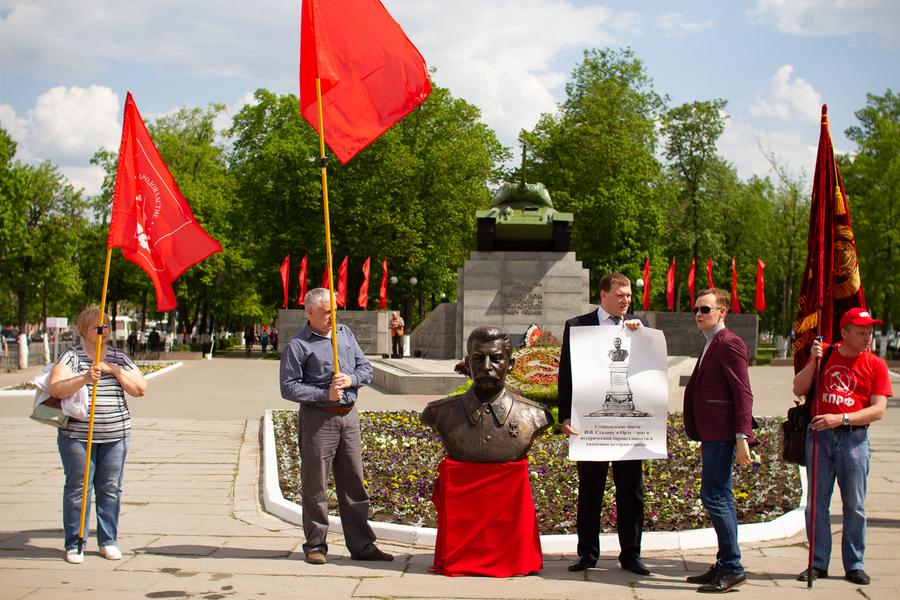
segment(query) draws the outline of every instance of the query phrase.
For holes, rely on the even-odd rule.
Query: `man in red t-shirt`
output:
[[[840,485],[843,509],[842,558],[846,579],[856,584],[868,585],[871,578],[865,573],[863,559],[865,544],[866,516],[864,506],[870,455],[868,432],[869,424],[882,418],[889,398],[893,394],[886,362],[869,351],[875,325],[884,323],[875,319],[863,308],[854,308],[847,311],[840,320],[842,342],[837,343],[822,366],[815,391],[815,408],[810,427],[818,437],[816,477],[814,556],[812,578],[827,578],[831,551],[830,505],[835,481]],[[794,377],[793,390],[797,396],[810,392],[816,375],[816,364],[824,353],[823,344],[817,340],[812,346],[810,362]],[[808,480],[812,481],[812,435],[807,435],[806,458]],[[810,507],[807,505],[807,537],[810,533]],[[799,581],[806,581],[809,574],[805,571],[798,576]]]

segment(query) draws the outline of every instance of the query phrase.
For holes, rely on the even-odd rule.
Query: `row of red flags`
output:
[[[760,313],[764,311],[766,307],[765,301],[764,274],[765,264],[761,259],[757,259],[755,306],[756,311]],[[676,261],[673,257],[666,274],[666,299],[669,311],[675,311],[675,271]],[[737,292],[737,283],[738,279],[735,258],[732,256],[731,263],[732,282],[731,287],[731,313],[742,313]],[[650,302],[650,258],[648,257],[645,262],[642,275],[644,282],[642,305],[644,310],[649,310]],[[690,300],[690,306],[693,306],[695,298],[696,270],[696,259],[693,259],[688,274],[688,285]],[[713,280],[713,262],[710,257],[706,262],[707,280],[709,289],[715,287]]]
[[[337,289],[335,293],[335,303],[338,308],[346,308],[347,302],[348,264],[349,257],[345,256],[339,267]],[[371,264],[371,258],[367,257],[362,267],[363,281],[359,289],[357,304],[363,310],[367,310],[369,299],[369,288]],[[304,255],[300,263],[299,282],[300,289],[297,300],[297,306],[303,306],[307,288],[308,255]],[[283,289],[283,303],[282,308],[287,308],[289,301],[289,291],[290,255],[287,255],[280,266],[280,271]],[[388,262],[385,258],[382,262],[382,275],[379,293],[378,309],[387,309]],[[326,289],[330,288],[328,265],[326,264],[323,271],[321,287]]]

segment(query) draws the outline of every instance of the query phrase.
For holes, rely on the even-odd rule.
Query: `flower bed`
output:
[[[371,499],[370,518],[379,521],[436,528],[436,516],[430,499],[438,463],[445,456],[438,436],[420,422],[416,412],[369,412],[360,414],[365,482]],[[711,526],[699,496],[701,469],[699,443],[686,439],[680,413],[669,415],[668,427],[669,460],[645,460],[645,531],[673,531]],[[754,462],[746,468],[735,467],[733,487],[740,524],[768,521],[796,507],[800,500],[801,486],[797,468],[782,461],[780,455],[780,424],[783,418],[758,418],[761,427],[756,433],[762,444],[754,449]],[[542,534],[566,534],[575,532],[575,505],[577,494],[577,475],[575,464],[567,459],[567,444],[564,436],[548,432],[536,442],[529,456],[532,489]],[[300,503],[299,457],[297,447],[298,412],[276,410],[273,414],[280,485],[284,498]],[[616,514],[613,482],[610,474],[604,498],[603,531],[615,531]],[[330,512],[337,514],[332,481],[329,485]]]

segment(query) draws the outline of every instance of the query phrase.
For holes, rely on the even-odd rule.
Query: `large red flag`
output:
[[[756,286],[755,301],[755,310],[760,313],[764,311],[766,307],[764,283],[764,270],[766,266],[764,262],[760,259],[758,259],[757,264]]]
[[[387,308],[387,295],[388,273],[388,263],[387,259],[383,259],[382,265],[383,273],[379,293],[379,302],[378,309],[383,310]]]
[[[820,334],[828,344],[841,340],[839,322],[842,315],[851,308],[865,306],[856,248],[851,225],[848,200],[835,158],[828,125],[827,106],[822,106],[820,136],[813,185],[808,236],[808,254],[798,302],[797,318],[794,324],[794,364],[795,372],[803,368],[809,358],[809,350],[815,337]]]
[[[370,275],[370,266],[371,258],[368,256],[363,265],[362,270],[364,278],[359,290],[358,299],[358,306],[364,310],[367,310],[368,300],[368,294]]]
[[[348,258],[346,255],[339,268],[336,298],[335,302],[337,307],[345,308],[346,306],[348,271]]]
[[[323,269],[323,273],[321,287],[326,289],[330,289],[330,281],[327,261]]]
[[[202,229],[152,141],[140,115],[130,91],[125,103],[122,135],[115,183],[108,241],[108,248],[118,247],[122,249],[124,257],[144,270],[153,282],[157,298],[157,311],[164,312],[176,307],[176,299],[172,284],[185,270],[214,253],[222,251],[222,246]]]
[[[644,286],[642,298],[642,306],[645,311],[649,310],[650,302],[650,257],[648,256],[645,262],[642,275],[644,283]]]
[[[666,296],[668,309],[674,312],[675,302],[675,258],[674,255],[666,275]]]
[[[303,306],[305,303],[305,297],[307,290],[307,268],[308,256],[306,253],[301,261],[299,278],[300,292],[298,298],[298,306]]]
[[[693,307],[695,299],[695,290],[696,268],[696,259],[692,259],[691,266],[688,275],[688,285],[690,301],[690,306]]]
[[[710,257],[707,262],[706,266],[708,281],[708,288],[714,288],[715,286],[713,282],[713,262]]]
[[[301,21],[300,76],[300,111],[303,117],[318,132],[319,127],[316,97],[316,79],[320,78],[325,140],[340,161],[345,164],[356,154],[424,101],[432,91],[425,62],[420,53],[378,0],[303,0]]]
[[[737,282],[738,284],[735,258],[733,255],[731,263],[732,280],[731,293],[731,312],[735,314],[741,314],[741,309],[737,289]]]
[[[287,255],[280,266],[280,271],[283,288],[283,304],[282,308],[286,309],[288,305],[289,284],[288,281],[290,265],[290,255]]]

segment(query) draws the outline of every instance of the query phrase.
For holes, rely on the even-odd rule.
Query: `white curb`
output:
[[[272,410],[266,410],[264,418],[263,447],[263,500],[265,511],[295,525],[302,525],[302,509],[299,505],[284,498],[280,489],[277,466]],[[739,542],[757,542],[789,538],[805,529],[804,511],[807,499],[807,482],[804,468],[799,466],[802,492],[799,507],[768,522],[738,525]],[[693,549],[715,547],[719,544],[712,528],[671,532],[645,532],[642,537],[641,549],[652,550]],[[382,540],[429,546],[435,546],[437,529],[369,521],[376,537]],[[574,554],[577,547],[577,534],[563,535],[540,535],[543,554]],[[602,534],[601,545],[604,551],[619,551],[618,537],[614,534]],[[329,514],[329,525],[335,531],[342,531],[340,518]]]
[[[34,397],[34,389],[25,389],[23,390],[0,390],[0,397]],[[157,371],[152,372],[145,376],[145,379],[148,380],[173,370],[184,365],[180,361],[172,364]]]

